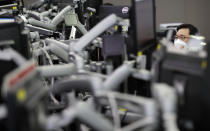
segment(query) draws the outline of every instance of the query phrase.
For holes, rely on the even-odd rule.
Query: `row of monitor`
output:
[[[155,0],[132,0],[132,2],[131,7],[121,6],[116,6],[102,5],[100,8],[100,13],[99,13],[102,18],[109,14],[114,13],[121,17],[126,18],[130,18],[131,26],[131,30],[132,30],[131,34],[133,41],[134,39],[133,43],[130,43],[130,47],[132,51],[132,52],[136,54],[138,51],[142,51],[150,47],[156,43],[156,19],[155,4]],[[23,0],[26,1],[35,1],[33,0]]]
[[[155,4],[155,0],[132,0],[132,4],[131,7],[123,6],[114,6],[107,4],[109,5],[102,5],[100,8],[100,15],[101,19],[110,14],[113,13],[117,14],[119,17],[126,18],[130,19],[131,31],[131,36],[133,41],[134,42],[130,43],[129,48],[132,48],[132,53],[136,53],[135,54],[139,51],[142,51],[150,47],[156,43],[156,17]]]
[[[131,26],[131,31],[132,29],[131,35],[133,40],[134,40],[132,44],[131,42],[130,48],[132,48],[132,52],[138,53],[136,52],[144,50],[154,44],[156,39],[156,35],[155,18],[156,14],[155,9],[155,0],[132,0],[132,4],[131,7],[117,6],[101,6],[100,10],[100,14],[101,16],[113,13],[115,13],[119,16],[124,18],[128,17],[130,18]],[[0,0],[0,4],[8,4],[15,0]],[[29,1],[36,1],[34,0],[23,0],[28,2]],[[128,13],[128,8],[130,9],[129,14]]]

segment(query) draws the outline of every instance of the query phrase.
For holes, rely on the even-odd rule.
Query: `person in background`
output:
[[[194,26],[190,24],[182,24],[177,27],[177,32],[174,38],[174,46],[179,49],[189,49],[190,47],[189,42],[192,35],[198,35],[198,31],[199,32],[197,28]],[[198,44],[197,46],[199,48],[200,48]]]

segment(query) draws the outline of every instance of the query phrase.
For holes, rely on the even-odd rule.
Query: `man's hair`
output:
[[[199,33],[198,29],[194,26],[191,24],[182,24],[177,27],[177,31],[181,29],[187,29],[185,28],[189,29],[190,33],[190,35],[195,35]]]

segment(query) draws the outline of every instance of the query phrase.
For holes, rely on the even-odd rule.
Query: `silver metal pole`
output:
[[[40,72],[43,77],[54,77],[65,76],[70,75],[76,73],[76,66],[72,63],[68,64],[62,65],[57,65],[49,66],[51,65],[47,66],[41,66],[37,67],[37,68]]]
[[[122,65],[111,74],[104,83],[104,89],[109,90],[117,90],[118,87],[121,83],[122,82],[132,73],[132,67],[134,63],[135,62],[130,62]]]

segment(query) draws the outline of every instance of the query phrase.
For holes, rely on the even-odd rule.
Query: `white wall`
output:
[[[157,20],[157,25],[159,25],[161,23],[174,22],[178,22],[189,23],[195,25],[200,31],[201,35],[203,35],[209,39],[210,41],[210,0],[156,0],[156,4]]]

